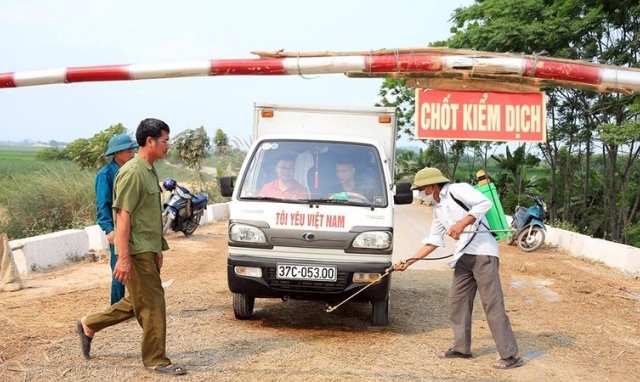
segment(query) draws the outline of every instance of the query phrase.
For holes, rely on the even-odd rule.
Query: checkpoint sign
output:
[[[420,139],[498,141],[531,142],[546,142],[546,110],[544,93],[540,92],[524,93],[516,93],[477,91],[456,91],[421,89],[416,89],[415,138]]]

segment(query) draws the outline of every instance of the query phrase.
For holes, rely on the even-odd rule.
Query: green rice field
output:
[[[43,148],[41,147],[23,146],[0,146],[0,179],[6,176],[10,176],[24,174],[28,174],[37,171],[43,167],[44,163],[36,161],[37,152]]]
[[[0,159],[12,159],[21,160],[34,161],[37,153],[43,147],[23,146],[0,146]]]

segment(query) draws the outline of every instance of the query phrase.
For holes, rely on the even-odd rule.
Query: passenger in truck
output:
[[[295,164],[295,160],[293,156],[284,156],[278,159],[275,169],[277,176],[277,178],[263,186],[260,192],[260,196],[265,197],[270,197],[290,199],[304,199],[308,198],[308,193],[307,189],[294,179]]]

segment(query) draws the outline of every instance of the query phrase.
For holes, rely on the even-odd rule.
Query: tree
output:
[[[420,170],[431,165],[426,156],[426,151],[420,149],[417,153],[410,150],[400,150],[396,156],[396,173],[394,176],[394,181],[406,180],[413,181],[413,176]]]
[[[380,102],[376,103],[375,106],[392,107],[396,107],[396,123],[397,127],[396,138],[399,139],[404,134],[411,138],[414,137],[413,130],[415,110],[415,90],[406,86],[406,79],[402,78],[401,79],[385,78],[378,95],[381,97]]]
[[[122,124],[118,123],[96,134],[90,139],[79,138],[73,141],[68,145],[65,150],[67,155],[71,160],[82,168],[87,169],[96,169],[101,167],[107,163],[110,159],[103,156],[107,149],[109,140],[115,135],[120,134],[124,134],[128,131]]]
[[[549,99],[547,106],[549,119],[548,140],[538,146],[550,167],[551,185],[551,217],[561,210],[562,219],[585,219],[585,213],[596,213],[592,203],[600,204],[608,214],[591,220],[606,221],[605,227],[597,229],[615,241],[628,240],[624,227],[638,222],[636,197],[622,197],[636,187],[637,180],[632,175],[636,170],[639,153],[636,133],[640,100],[639,95],[603,94],[575,89],[543,88]],[[446,41],[437,43],[453,48],[477,49],[483,51],[510,52],[532,54],[548,54],[554,57],[585,60],[622,66],[636,67],[640,66],[640,6],[637,1],[625,0],[600,1],[592,0],[526,0],[514,2],[509,0],[479,0],[469,7],[456,9],[453,15],[453,36]],[[602,167],[599,172],[591,170],[595,160],[594,153],[600,143]],[[601,179],[600,192],[593,192],[594,179]]]
[[[516,198],[516,205],[521,205],[521,197],[528,190],[536,187],[536,181],[535,177],[528,177],[526,173],[526,168],[536,167],[540,163],[540,159],[531,154],[526,153],[526,144],[522,144],[512,153],[507,145],[505,155],[493,155],[492,158],[497,162],[498,168],[502,171],[499,175],[500,179],[499,184],[500,188],[503,192],[511,190]]]
[[[36,160],[45,162],[54,161],[69,160],[68,155],[67,157],[67,152],[56,147],[50,147],[41,150],[37,152],[36,156]]]
[[[219,128],[213,141],[217,145],[216,154],[219,158],[216,168],[217,177],[219,178],[225,176],[237,176],[238,173],[248,150],[251,145],[251,139],[246,140],[236,137],[232,137],[230,144],[227,134]]]
[[[210,139],[206,131],[202,125],[198,129],[188,129],[180,133],[173,139],[172,148],[177,151],[183,163],[189,168],[195,171],[197,177],[200,181],[204,185],[204,180],[201,173],[203,162],[209,155]]]
[[[216,155],[221,155],[229,149],[229,140],[227,135],[222,129],[218,128],[213,139],[213,142],[216,147]]]

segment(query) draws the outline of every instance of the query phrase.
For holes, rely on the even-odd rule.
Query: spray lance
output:
[[[371,282],[335,306],[327,305],[325,308],[325,312],[330,313],[334,311],[339,307],[359,294],[371,286],[378,283],[385,277],[389,275],[394,272],[394,266],[393,264],[386,269],[384,273],[380,275],[377,279]],[[413,260],[415,261],[420,260],[430,260],[432,261],[444,259],[453,256],[453,254],[437,258],[410,258],[406,260],[400,262],[400,264],[404,264],[408,261]]]
[[[330,313],[334,311],[342,305],[356,296],[371,286],[377,284],[384,278],[394,272],[394,265],[392,265],[386,269],[384,273],[380,275],[377,279],[371,282],[338,304],[334,306],[328,305],[325,308],[325,312]],[[436,258],[410,258],[400,262],[400,264],[404,264],[408,261],[433,261],[445,259],[453,256],[453,254],[449,254],[449,255]],[[480,233],[484,234],[488,233],[494,235],[499,232],[512,232],[512,230],[478,230],[476,231],[462,231],[461,234],[475,234]]]

